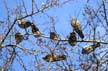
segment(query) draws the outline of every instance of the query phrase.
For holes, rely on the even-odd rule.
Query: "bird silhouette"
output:
[[[35,26],[36,25],[32,23],[31,28],[32,26],[32,32],[35,37],[38,37],[42,35],[42,34],[39,30],[39,28]]]
[[[42,58],[46,61],[49,62],[53,62],[63,60],[67,59],[66,58],[66,56],[64,55],[59,55],[52,53],[53,54],[49,54]]]
[[[22,34],[18,32],[14,34],[16,35],[15,36],[16,44],[19,44],[24,38]]]
[[[100,46],[100,43],[95,43],[97,44],[90,45],[84,48],[83,47],[82,54],[88,54],[93,51],[98,47]]]
[[[54,32],[50,32],[50,39],[58,39],[58,35]]]
[[[32,23],[30,21],[26,21],[22,19],[23,20],[17,20],[18,22],[18,26],[23,29],[25,29],[31,26]]]
[[[81,25],[79,21],[77,19],[73,18],[71,21],[71,25],[73,28],[83,40],[84,37],[84,34],[83,34]]]
[[[73,33],[70,33],[70,35],[68,39],[68,41],[71,46],[75,46],[77,42],[77,40],[75,32],[71,32]]]

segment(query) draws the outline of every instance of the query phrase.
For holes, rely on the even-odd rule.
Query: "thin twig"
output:
[[[108,27],[108,25],[107,14],[106,10],[105,6],[106,8],[105,4],[105,0],[102,0],[103,4],[104,14],[105,16],[105,20]]]

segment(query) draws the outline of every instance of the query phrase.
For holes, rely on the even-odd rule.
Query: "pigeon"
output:
[[[68,39],[68,41],[71,46],[75,46],[77,42],[77,40],[75,32],[71,32],[73,33],[70,33],[70,35]]]
[[[58,39],[58,35],[54,32],[50,32],[50,39],[55,39],[53,40]]]
[[[82,31],[81,25],[79,21],[77,19],[73,18],[71,21],[71,25],[73,28],[83,40],[84,36],[84,35]]]
[[[31,28],[32,26],[32,32],[35,37],[38,37],[42,35],[41,31],[40,33],[38,26],[37,28],[32,22]]]
[[[84,48],[83,47],[82,54],[88,54],[93,51],[98,47],[100,46],[100,43],[95,43],[97,44],[90,45]]]
[[[23,20],[17,20],[18,22],[18,26],[23,29],[25,29],[31,26],[32,23],[30,21],[26,21],[22,19]]]
[[[14,34],[16,35],[15,36],[16,44],[19,44],[24,38],[22,34],[18,32]]]
[[[54,54],[49,54],[42,58],[46,61],[49,62],[53,62],[57,61],[64,60],[66,59],[66,55],[59,55],[52,53]]]

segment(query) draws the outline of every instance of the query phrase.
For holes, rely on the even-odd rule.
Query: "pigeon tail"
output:
[[[76,31],[81,38],[83,39],[84,37],[84,35],[82,31],[77,29]]]

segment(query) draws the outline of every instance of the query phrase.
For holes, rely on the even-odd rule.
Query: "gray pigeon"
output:
[[[71,25],[73,28],[83,40],[84,36],[84,35],[82,31],[81,25],[79,21],[77,19],[73,18],[71,21]]]

